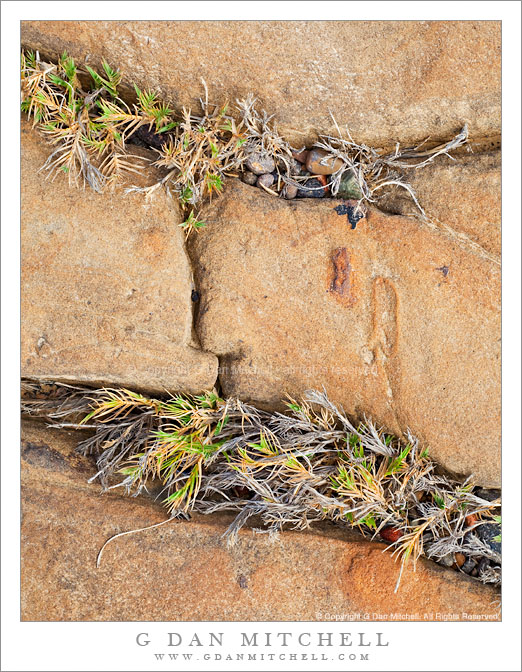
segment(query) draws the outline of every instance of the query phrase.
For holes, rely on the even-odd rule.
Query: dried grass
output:
[[[200,100],[202,114],[196,115],[189,109],[183,108],[181,121],[174,132],[169,135],[168,140],[159,151],[160,158],[154,164],[168,171],[164,178],[152,186],[143,188],[131,187],[127,191],[135,191],[143,193],[149,198],[159,188],[164,186],[170,192],[175,192],[186,214],[184,225],[188,233],[204,224],[199,220],[199,208],[206,199],[222,192],[225,176],[237,176],[237,171],[245,160],[244,145],[246,139],[233,116],[227,114],[228,102],[220,107],[209,102],[207,84],[202,80],[205,91],[205,98]]]
[[[467,125],[453,138],[448,142],[423,152],[421,148],[430,138],[425,139],[421,144],[414,147],[401,149],[398,142],[394,152],[383,154],[371,147],[354,141],[347,128],[343,134],[333,116],[332,118],[339,136],[321,136],[314,146],[327,152],[321,163],[327,164],[335,159],[341,161],[342,165],[330,178],[328,185],[333,196],[337,195],[343,177],[348,173],[354,176],[361,195],[360,202],[378,203],[379,198],[375,193],[386,187],[398,187],[406,190],[424,218],[425,213],[403,171],[421,168],[431,163],[439,156],[447,156],[452,158],[449,152],[467,143],[468,133]]]
[[[22,52],[22,108],[56,147],[43,167],[53,179],[61,172],[67,173],[70,183],[88,185],[97,192],[116,185],[129,173],[144,173],[144,158],[128,154],[126,142],[142,125],[164,139],[155,165],[166,171],[163,178],[148,187],[129,186],[126,191],[143,193],[150,198],[160,187],[176,195],[184,213],[183,227],[188,234],[204,226],[199,214],[203,203],[222,192],[225,178],[239,175],[251,154],[259,154],[274,160],[278,178],[273,188],[262,187],[270,194],[283,196],[286,185],[293,185],[304,191],[324,190],[324,186],[314,187],[307,184],[313,176],[299,174],[292,147],[279,133],[273,116],[257,109],[257,101],[252,94],[236,102],[234,115],[228,106],[210,103],[207,84],[202,80],[205,95],[200,100],[201,114],[184,107],[179,116],[153,92],[139,90],[136,86],[136,103],[130,107],[117,95],[121,74],[103,62],[103,76],[86,66],[84,72],[65,53],[56,65],[42,62],[37,52]],[[440,156],[451,156],[449,152],[467,143],[467,125],[451,141],[427,150],[421,149],[428,139],[419,145],[403,149],[397,144],[394,152],[383,153],[353,139],[348,129],[343,133],[334,119],[337,136],[322,135],[314,146],[327,152],[322,162],[340,161],[340,168],[328,178],[327,186],[334,197],[338,194],[343,179],[351,178],[356,186],[360,205],[364,202],[378,204],[387,189],[405,189],[423,217],[427,217],[407,178],[408,170],[425,167]],[[90,91],[84,91],[79,80],[87,74],[90,78]]]
[[[193,511],[206,514],[227,510],[238,514],[226,533],[229,544],[236,540],[238,531],[252,516],[261,517],[266,532],[276,536],[284,525],[303,530],[315,521],[328,520],[338,524],[357,528],[364,536],[394,539],[388,548],[401,558],[401,570],[411,558],[414,564],[421,555],[437,561],[457,551],[484,561],[479,579],[492,583],[500,582],[500,555],[474,533],[476,527],[486,522],[493,523],[500,501],[489,502],[476,496],[471,478],[462,483],[442,476],[414,437],[408,434],[406,442],[390,436],[367,419],[357,425],[322,392],[310,391],[301,401],[289,400],[287,413],[269,413],[235,399],[223,400],[214,392],[193,396],[180,394],[157,400],[125,389],[92,390],[58,384],[51,388],[52,394],[40,394],[39,383],[25,383],[22,401],[23,413],[49,419],[54,427],[94,428],[94,434],[79,444],[78,451],[96,456],[97,472],[91,480],[99,479],[104,490],[122,486],[128,494],[137,495],[151,483],[160,482],[163,501],[173,516]],[[466,516],[474,516],[477,521],[472,528],[466,525]]]
[[[64,54],[55,65],[41,60],[38,52],[23,51],[21,58],[21,87],[22,109],[56,149],[52,152],[41,169],[48,172],[48,176],[54,180],[59,173],[66,173],[70,184],[88,186],[100,194],[108,186],[113,187],[123,179],[124,174],[141,172],[144,163],[140,157],[129,154],[126,149],[126,134],[139,126],[154,121],[145,110],[136,110],[132,114],[116,94],[121,74],[111,69],[107,63],[103,63],[104,77],[88,67],[87,72],[79,71],[73,59]],[[86,75],[92,79],[94,90],[85,93],[79,78]]]

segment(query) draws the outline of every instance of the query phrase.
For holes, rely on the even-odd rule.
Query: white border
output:
[[[320,8],[315,0],[283,1],[278,0],[224,1],[217,3],[212,0],[188,1],[149,1],[145,7],[141,0],[109,1],[102,0],[78,1],[74,3],[6,0],[3,4],[10,9],[3,10],[21,20],[245,20],[444,20],[506,20],[516,22],[517,12],[516,1],[497,1],[493,7],[488,0],[456,1],[452,0],[399,2],[384,0],[354,2],[346,1],[322,0]]]
[[[19,433],[18,429],[19,341],[19,139],[18,135],[19,45],[19,21],[26,19],[131,19],[140,20],[171,19],[260,20],[286,19],[387,20],[486,19],[503,21],[503,136],[506,140],[503,149],[503,445],[504,598],[502,623],[379,623],[354,624],[266,623],[266,631],[383,632],[392,644],[385,650],[371,649],[373,661],[368,663],[304,662],[247,663],[251,670],[290,668],[295,670],[338,669],[395,670],[519,670],[518,646],[520,629],[520,431],[520,200],[520,3],[510,2],[311,2],[2,2],[2,391],[2,621],[3,627],[2,670],[56,670],[245,669],[245,663],[215,665],[199,663],[181,668],[179,663],[154,664],[134,642],[137,632],[147,632],[159,639],[167,632],[224,632],[229,642],[238,631],[265,631],[263,624],[213,623],[204,624],[116,623],[19,623]]]

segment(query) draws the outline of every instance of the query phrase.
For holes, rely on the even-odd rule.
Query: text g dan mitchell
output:
[[[383,633],[347,632],[302,632],[298,633],[284,632],[243,632],[234,634],[234,641],[229,641],[225,644],[243,647],[297,646],[302,647],[388,647],[389,643]],[[186,635],[176,632],[167,632],[161,638],[160,642],[158,637],[153,641],[148,632],[141,632],[136,637],[136,642],[141,648],[152,644],[156,646],[178,647],[182,646],[191,647],[220,647],[225,646],[224,633],[204,632],[196,632]]]

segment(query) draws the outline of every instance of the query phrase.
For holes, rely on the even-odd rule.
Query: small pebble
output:
[[[294,159],[301,163],[305,164],[308,156],[308,151],[305,147],[304,149],[298,152],[296,151],[292,151],[292,155]]]
[[[357,180],[351,171],[348,171],[342,176],[337,195],[339,198],[348,199],[353,199],[358,200],[362,198],[362,194]]]
[[[455,561],[452,553],[450,553],[440,558],[439,563],[444,566],[448,567],[452,567],[454,565]]]
[[[242,176],[242,181],[247,184],[251,185],[255,185],[257,181],[258,177],[258,176],[250,171],[245,171]]]
[[[289,168],[290,174],[292,176],[294,176],[299,175],[301,170],[302,170],[303,164],[298,161],[294,159],[289,159],[287,160]],[[284,169],[284,165],[281,167]]]
[[[289,200],[294,199],[297,195],[298,191],[298,187],[294,185],[288,184],[286,184],[282,191],[282,193],[283,197]]]
[[[478,517],[474,514],[470,514],[465,517],[465,524],[468,528],[472,526],[478,522]]]
[[[323,198],[326,194],[326,190],[316,178],[312,178],[307,181],[305,186],[310,188],[310,190],[301,188],[299,188],[297,193],[297,197],[302,198]]]
[[[315,148],[309,151],[306,162],[306,168],[313,174],[326,175],[330,175],[342,168],[344,164],[342,160],[338,158],[331,158],[325,161],[325,164],[320,162],[329,154],[324,150]]]
[[[492,489],[478,488],[473,494],[482,499],[489,501],[493,501],[501,497],[501,491],[497,489]]]
[[[256,183],[258,187],[264,187],[269,188],[274,184],[275,180],[274,176],[269,173],[265,173],[267,174],[260,175],[258,178]]]
[[[275,164],[274,160],[270,157],[265,155],[258,152],[253,152],[247,159],[245,163],[246,166],[249,170],[257,175],[262,175],[267,173],[271,173],[275,168]]]
[[[462,568],[466,560],[465,554],[458,552],[456,553],[455,554],[455,562],[459,568]]]
[[[382,529],[379,534],[380,534],[381,538],[390,543],[396,542],[399,538],[403,536],[403,532],[399,529],[392,526],[387,526]]]
[[[323,175],[319,175],[317,178],[320,183],[328,190],[329,190],[327,177]]]
[[[465,562],[463,564],[461,568],[461,569],[464,573],[471,574],[476,565],[475,561],[471,558],[467,558]]]

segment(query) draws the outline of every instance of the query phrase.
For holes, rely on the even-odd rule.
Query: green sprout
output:
[[[194,215],[194,211],[190,211],[188,216],[180,226],[186,231],[187,235],[192,232],[202,228],[206,226],[206,223],[197,219],[198,218]]]

